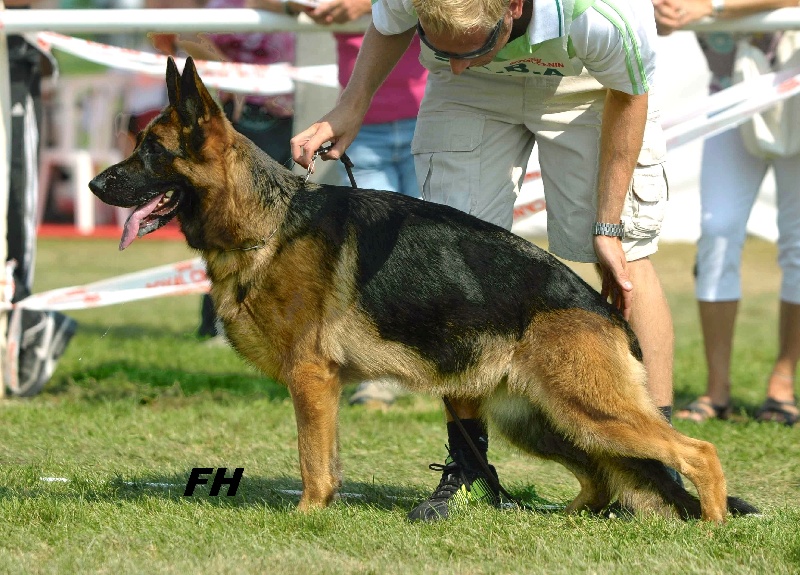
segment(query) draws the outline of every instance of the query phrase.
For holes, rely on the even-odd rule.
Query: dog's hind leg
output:
[[[501,387],[488,399],[484,401],[482,407],[483,415],[513,445],[535,456],[562,464],[574,474],[580,486],[580,492],[576,497],[565,509],[565,513],[575,513],[585,510],[598,513],[611,502],[611,494],[604,478],[600,473],[595,461],[587,452],[579,448],[556,432],[543,413],[523,397],[510,397],[505,388]]]
[[[299,363],[294,366],[290,375],[287,379],[295,411],[298,434],[298,444],[303,492],[297,509],[303,511],[326,506],[332,501],[341,485],[342,477],[339,456],[338,421],[338,412],[341,389],[337,364],[321,361]]]
[[[628,479],[619,482],[627,487],[627,491],[620,496],[620,502],[636,510],[644,505],[656,512],[663,511],[665,515],[673,515],[677,513],[682,519],[699,519],[701,515],[700,501],[680,484],[675,482],[671,474],[664,464],[652,459],[617,458],[603,462],[608,476],[613,478],[619,474],[627,474]],[[759,509],[738,497],[727,496],[727,511],[736,516],[747,515],[760,513]],[[641,486],[640,490],[631,490],[636,485]],[[665,505],[671,509],[665,510]]]
[[[677,470],[684,475],[696,486],[701,502],[701,518],[722,523],[727,511],[727,498],[724,474],[715,448],[711,443],[697,440],[684,436],[669,426],[654,407],[645,401],[639,404],[632,402],[619,411],[606,411],[601,418],[587,416],[597,414],[596,406],[586,406],[572,401],[572,413],[584,411],[575,421],[566,423],[577,444],[602,459],[615,455],[640,459],[654,459]]]
[[[701,515],[700,501],[684,489],[682,485],[675,481],[667,468],[662,462],[652,459],[637,459],[628,457],[626,458],[610,458],[603,462],[604,473],[611,485],[619,487],[618,498],[622,507],[641,512],[649,512],[667,517],[678,516],[683,519],[699,519]]]
[[[638,459],[655,459],[685,475],[696,486],[701,502],[701,515],[703,519],[719,522],[723,522],[727,509],[725,479],[715,447],[710,443],[689,438],[672,429],[646,397],[641,401],[609,401],[609,408],[589,404],[577,394],[570,398],[568,407],[561,402],[566,398],[559,397],[550,404],[550,408],[563,415],[554,424],[564,433],[573,438],[576,444],[602,460],[615,456],[631,457]]]
[[[671,428],[651,401],[646,389],[644,366],[632,354],[629,336],[622,326],[602,316],[581,310],[564,310],[557,312],[540,314],[534,320],[515,358],[509,381],[509,391],[527,396],[542,409],[558,432],[601,461],[616,457],[632,457],[638,459],[655,459],[685,475],[696,487],[701,500],[702,519],[722,522],[728,509],[724,475],[714,446],[710,443],[689,438]]]

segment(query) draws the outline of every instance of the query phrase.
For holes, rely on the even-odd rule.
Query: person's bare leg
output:
[[[779,318],[779,353],[770,376],[767,391],[767,397],[781,402],[792,401],[795,395],[794,384],[794,378],[798,362],[800,358],[800,305],[781,300]]]
[[[734,330],[738,307],[738,300],[731,301],[707,302],[699,301],[699,313],[704,341],[704,347],[708,373],[706,395],[714,406],[724,406],[729,404],[731,387],[730,374]]]
[[[630,324],[639,341],[643,354],[643,360],[648,376],[648,389],[656,406],[661,407],[671,406],[673,399],[673,360],[674,338],[671,312],[660,282],[650,259],[644,258],[627,263],[629,276],[634,288],[633,304],[630,317]]]
[[[459,419],[478,419],[479,417],[480,401],[476,400],[448,398],[455,413]],[[445,409],[446,421],[449,423],[453,421],[452,417],[449,410]]]

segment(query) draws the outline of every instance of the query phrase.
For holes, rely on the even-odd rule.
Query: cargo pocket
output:
[[[423,200],[448,205],[468,213],[473,212],[480,189],[480,144],[483,138],[485,118],[472,114],[429,114],[419,117],[411,147],[414,157],[418,183]]]
[[[636,164],[629,192],[626,199],[626,206],[623,218],[625,225],[625,237],[632,239],[646,239],[655,237],[659,234],[666,211],[666,204],[668,197],[668,184],[666,172],[662,161],[649,165]]]

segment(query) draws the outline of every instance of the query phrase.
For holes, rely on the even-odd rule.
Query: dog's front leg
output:
[[[296,364],[290,378],[289,389],[293,400],[298,431],[298,443],[303,490],[298,509],[303,511],[326,506],[332,501],[341,485],[342,477],[339,456],[338,425],[338,409],[341,390],[338,366],[330,362],[319,361]]]

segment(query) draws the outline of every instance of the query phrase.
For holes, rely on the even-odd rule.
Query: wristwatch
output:
[[[624,224],[621,222],[617,224],[595,222],[593,230],[593,235],[598,236],[598,235],[622,238],[624,235]]]

